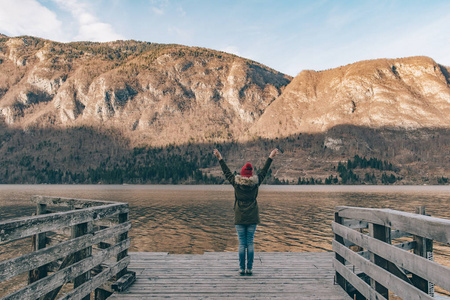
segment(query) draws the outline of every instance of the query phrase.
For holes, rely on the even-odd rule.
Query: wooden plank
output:
[[[450,220],[404,212],[388,209],[361,208],[355,207],[338,206],[336,209],[340,217],[356,219],[371,223],[385,226],[399,230],[447,244],[450,244]]]
[[[114,227],[98,231],[88,235],[66,241],[51,247],[45,248],[38,251],[26,254],[22,256],[4,261],[0,263],[0,283],[29,270],[34,269],[66,256],[87,247],[97,244],[106,239],[108,239],[127,231],[131,228],[131,222],[126,222]]]
[[[305,296],[300,293],[296,292],[286,293],[281,294],[273,293],[265,293],[257,297],[259,295],[251,295],[243,293],[242,295],[234,293],[232,294],[226,292],[221,294],[215,294],[213,299],[231,299],[235,300],[260,299],[272,299],[295,300],[302,300],[321,299],[334,300],[351,299],[349,298],[342,298],[342,296],[330,294],[325,297],[327,298],[312,298],[308,295]],[[138,300],[151,299],[168,299],[187,300],[212,299],[207,295],[203,294],[194,292],[187,294],[183,295],[177,294],[173,294],[169,293],[164,294],[152,295],[146,295],[120,294],[116,296],[115,295],[111,296],[110,300],[116,299],[125,300],[133,300],[140,299]]]
[[[375,290],[369,285],[355,274],[353,273],[347,268],[334,258],[333,261],[333,265],[336,271],[340,274],[359,292],[366,298],[370,300],[386,300],[386,298]]]
[[[416,242],[414,241],[410,241],[408,242],[396,244],[390,244],[393,246],[407,251],[415,248]],[[358,254],[367,259],[370,259],[369,251],[367,250],[365,251],[356,252],[358,253]]]
[[[38,216],[26,217],[9,220],[0,222],[0,242],[11,241],[48,231],[51,231],[63,227],[71,226],[96,220],[113,216],[119,214],[129,212],[128,204],[112,204],[103,206],[93,207],[71,211]]]
[[[129,286],[135,282],[136,278],[136,272],[132,271],[128,271],[126,274],[121,277],[115,282],[111,285],[111,287],[114,291],[121,292],[126,290]]]
[[[450,268],[416,255],[412,253],[377,240],[336,223],[332,222],[332,227],[334,231],[364,248],[386,259],[399,266],[432,282],[445,289],[450,291],[450,281],[447,279],[450,278]]]
[[[64,297],[60,298],[61,300],[68,299],[73,299],[75,300],[84,299],[84,297],[89,297],[90,293],[116,274],[125,268],[126,268],[130,261],[130,257],[125,257],[120,261],[115,263],[115,265],[102,271],[102,272],[87,281],[72,291],[66,294]]]
[[[399,230],[392,230],[391,233],[391,240],[400,238],[405,237],[409,237],[413,235],[411,234],[410,233]]]
[[[72,280],[82,274],[105,261],[111,258],[130,246],[130,238],[108,249],[105,249],[96,254],[74,264],[73,264],[66,268],[48,276],[13,293],[3,298],[2,300],[6,300],[15,299],[19,300],[26,299],[35,299],[52,291],[62,284]]]
[[[118,224],[120,224],[118,220],[114,219],[100,219],[102,220],[97,220],[95,221],[95,225],[98,226],[110,227],[114,226]]]
[[[120,203],[118,202],[98,200],[84,199],[79,199],[59,197],[46,196],[36,195],[31,196],[31,200],[33,203],[50,205],[63,207],[78,208],[85,208],[102,205]]]
[[[125,299],[129,296],[135,299],[157,298],[184,299],[215,299],[225,297],[229,299],[244,299],[248,298],[259,299],[329,299],[349,300],[350,298],[339,286],[333,284],[334,271],[331,260],[335,253],[301,253],[297,252],[287,253],[257,253],[262,259],[254,268],[254,276],[238,276],[238,253],[210,253],[202,255],[154,255],[143,253],[130,252],[132,260],[128,268],[137,272],[136,282],[125,292],[112,294],[109,299]],[[139,259],[140,270],[133,267],[137,265],[135,259]],[[268,261],[267,266],[263,261]]]
[[[394,292],[403,299],[414,300],[420,300],[427,299],[431,300],[434,299],[415,287],[410,285],[406,282],[380,267],[369,261],[363,258],[359,255],[341,244],[333,240],[332,243],[333,250],[335,251],[349,261],[363,272],[388,289]]]
[[[363,221],[357,220],[343,220],[343,225],[350,228],[355,229],[363,229],[368,228],[368,223]]]

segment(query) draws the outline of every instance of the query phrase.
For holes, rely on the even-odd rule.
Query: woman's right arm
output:
[[[223,159],[223,158],[220,153],[217,149],[214,149],[214,154],[219,160],[220,165],[225,176],[228,181],[233,185],[234,185],[235,181],[234,182],[235,177],[228,167]]]

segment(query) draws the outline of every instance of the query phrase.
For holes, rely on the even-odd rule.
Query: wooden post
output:
[[[119,214],[118,219],[119,217],[119,224],[122,223],[127,222],[128,220],[128,213],[122,213],[124,214]],[[122,242],[128,238],[128,232],[124,232],[124,233],[119,235],[116,240],[116,243]],[[117,261],[119,261],[128,255],[128,250],[124,250],[124,251],[118,254],[117,257]],[[127,273],[127,268],[124,268],[123,270],[116,274],[116,280],[118,279]]]
[[[48,272],[47,270],[47,266],[45,265],[33,270],[29,270],[28,283],[29,284],[30,284],[42,278],[46,277]],[[35,251],[42,249],[46,247],[46,233],[43,233],[32,236],[32,250]],[[37,203],[37,209],[36,213],[37,215],[46,214],[47,210],[47,205],[45,204],[41,204]]]
[[[80,236],[84,235],[93,231],[93,227],[92,222],[86,222],[88,223],[83,223],[76,225],[72,227],[72,238],[80,237]],[[83,259],[92,255],[92,247],[88,247],[73,254],[73,261],[74,263],[82,260]],[[73,282],[74,284],[74,289],[81,285],[85,282],[90,279],[91,275],[89,271],[75,278]],[[90,294],[81,299],[88,300],[90,299]]]
[[[372,237],[387,243],[390,243],[390,235],[391,229],[388,227],[371,223],[369,223],[369,235]],[[374,289],[384,297],[389,300],[389,293],[388,289],[372,279],[369,280],[373,289]],[[370,261],[383,268],[384,269],[388,270],[388,262],[381,257],[370,252]]]
[[[106,299],[112,294],[111,292],[100,287],[95,290],[95,299],[98,300],[102,300]],[[123,223],[128,221],[128,213],[118,214],[118,224]],[[125,240],[128,238],[128,232],[124,232],[126,233],[121,234],[116,238],[115,242],[116,244]],[[128,255],[128,250],[124,250],[117,255],[116,260],[116,261],[120,261],[121,260]],[[124,269],[117,273],[114,277],[116,281],[120,278],[127,273],[127,268],[124,268]],[[100,243],[99,246],[101,248],[106,248],[110,246],[112,246],[105,243]]]
[[[347,282],[344,277],[337,272],[335,273],[335,277],[336,283],[338,283],[347,293]],[[339,216],[339,212],[335,212],[335,222],[339,224],[343,224],[343,218]],[[341,263],[345,266],[345,259],[340,255],[336,253],[335,254],[335,258]],[[338,243],[344,244],[344,238],[340,236],[336,234],[335,233],[334,238]]]
[[[418,236],[414,235],[413,238],[416,243],[416,248],[414,248],[414,254],[421,256],[428,259],[433,260],[433,240],[428,239]],[[430,296],[434,296],[434,284],[412,273],[412,282],[414,286],[426,293],[428,293]],[[425,207],[421,206],[416,208],[416,214],[426,215]]]

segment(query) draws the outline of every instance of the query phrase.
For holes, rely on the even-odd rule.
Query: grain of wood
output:
[[[112,228],[106,229],[87,235],[66,241],[51,247],[45,248],[38,251],[29,253],[22,256],[5,261],[0,263],[0,282],[1,282],[25,272],[64,257],[75,252],[98,243],[103,240],[113,237],[116,235],[129,230],[131,226],[131,222],[127,222]]]
[[[333,231],[347,239],[372,252],[411,272],[420,276],[442,287],[447,290],[450,290],[450,281],[447,279],[450,278],[450,268],[424,258],[409,252],[402,249],[380,241],[333,222],[332,225]]]
[[[391,291],[395,293],[404,299],[417,300],[429,299],[432,300],[433,298],[414,287],[382,268],[369,261],[341,244],[333,240],[332,245],[334,251],[344,257],[348,261],[357,267],[363,272]]]
[[[375,224],[386,226],[391,228],[437,241],[443,243],[450,244],[450,220],[422,215],[398,211],[390,209],[361,208],[355,207],[338,206],[336,209],[340,217],[355,219]]]
[[[332,300],[343,299],[349,300],[350,298],[339,286],[334,284],[334,270],[332,266],[333,253],[297,253],[293,252],[285,253],[255,253],[254,276],[238,276],[238,253],[206,253],[202,255],[174,255],[162,253],[155,254],[130,252],[131,260],[128,269],[136,272],[136,282],[125,292],[113,294],[109,299],[153,299],[157,298],[188,299],[212,299],[222,298],[245,299],[328,299]]]
[[[41,233],[58,229],[64,227],[71,226],[104,218],[110,217],[115,215],[129,212],[128,204],[109,204],[103,206],[93,207],[77,210],[30,217],[24,217],[0,222],[0,242],[16,240],[25,237]]]

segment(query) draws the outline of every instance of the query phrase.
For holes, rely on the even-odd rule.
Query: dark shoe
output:
[[[245,275],[245,270],[244,269],[240,269],[239,271],[239,275],[241,276]]]
[[[246,271],[246,275],[251,276],[252,276],[252,269],[247,269]]]

